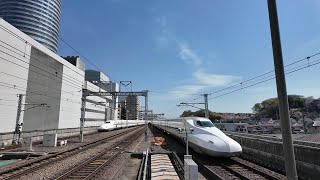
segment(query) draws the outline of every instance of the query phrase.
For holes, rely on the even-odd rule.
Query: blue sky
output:
[[[204,93],[210,93],[241,82],[274,69],[267,6],[267,0],[226,0],[222,1],[216,0],[136,0],[101,0],[97,1],[79,0],[64,0],[63,4],[61,24],[61,37],[88,59],[93,62],[109,76],[111,80],[116,81],[132,80],[134,91],[145,90],[150,90],[150,108],[157,113],[164,113],[168,117],[175,117],[180,115],[183,110],[197,110],[189,107],[180,108],[175,105],[185,101],[198,102],[203,99],[198,95]],[[316,53],[320,51],[320,1],[316,0],[303,1],[299,0],[282,0],[277,3],[279,17],[284,63],[288,64]],[[209,109],[218,112],[252,112],[251,108],[255,103],[267,98],[276,96],[275,80],[272,80],[216,99],[217,94],[210,95]],[[287,78],[287,88],[289,94],[301,94],[307,96],[320,97],[320,85],[319,80],[320,70],[318,65],[290,74]],[[78,55],[60,41],[59,55]],[[320,59],[319,55],[309,60],[316,60]],[[94,68],[87,63],[87,68]],[[189,101],[198,97],[202,99]],[[224,90],[221,94],[229,92]]]

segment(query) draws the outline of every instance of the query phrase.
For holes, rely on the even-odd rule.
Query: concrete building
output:
[[[22,95],[21,108],[19,123],[23,123],[22,131],[32,131],[53,130],[71,128],[76,128],[80,127],[81,108],[82,88],[92,91],[100,91],[115,90],[119,87],[116,84],[102,88],[91,82],[85,80],[84,64],[79,57],[74,57],[66,60],[54,53],[43,45],[10,24],[0,18],[0,108],[0,133],[15,131],[19,98],[17,97],[18,93]],[[109,109],[110,112],[106,112],[110,106],[111,97],[88,97],[86,104],[87,111],[85,117],[87,121],[84,126],[96,126],[101,124],[107,119],[116,119],[117,115]]]
[[[8,22],[23,32],[47,47],[54,52],[57,52],[58,48],[58,41],[60,25],[61,9],[61,0],[47,0],[43,1],[29,0],[21,0],[17,1],[13,0],[0,0],[0,16]]]
[[[118,111],[119,109],[118,113],[120,114],[120,118],[119,119],[121,120],[125,120],[126,118],[126,114],[127,116],[126,111],[126,100],[127,96],[119,96],[118,99]]]
[[[68,61],[68,62],[72,64],[83,71],[85,71],[85,63],[81,60],[79,56],[67,56],[65,57],[61,57],[63,58]]]
[[[110,82],[108,77],[104,74],[99,71],[93,70],[85,70],[85,79],[88,81],[98,83],[106,83]]]
[[[119,86],[118,84],[111,81],[109,79],[106,75],[99,71],[93,70],[85,70],[85,80],[92,83],[93,84],[99,88],[94,91],[99,92],[118,92],[119,90]],[[107,102],[106,106],[107,104],[106,110],[107,108],[107,118],[108,120],[112,119],[114,120],[118,119],[119,110],[118,109],[118,97],[107,96],[103,98],[105,98],[109,100]]]
[[[129,95],[131,96],[127,96],[126,101],[126,109],[127,119],[133,120],[136,119],[140,119],[140,102],[138,96]]]
[[[5,104],[0,108],[1,120],[0,132],[9,132],[14,130],[17,113],[18,101],[17,94],[23,94],[22,107],[22,113],[19,120],[24,123],[22,130],[26,131],[33,130],[54,129],[79,127],[79,123],[81,103],[82,89],[84,85],[84,71],[76,67],[48,49],[44,46],[2,19],[0,17],[0,66],[1,78],[0,99],[6,99],[6,103],[2,100],[1,104]]]
[[[109,107],[112,100],[110,97],[104,96],[88,96],[86,99],[86,104],[85,121],[85,125],[88,126],[99,126],[103,124],[106,120],[108,120],[112,119],[111,115],[112,115]],[[86,81],[84,86],[87,90],[95,92],[107,92],[94,84],[88,81]]]

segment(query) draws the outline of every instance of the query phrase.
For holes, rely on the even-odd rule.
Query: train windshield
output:
[[[214,127],[213,123],[209,121],[196,121],[196,125],[203,127]]]

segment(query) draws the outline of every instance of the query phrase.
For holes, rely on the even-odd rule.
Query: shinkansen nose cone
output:
[[[242,148],[240,144],[234,140],[227,136],[226,135],[227,139],[227,140],[229,147],[230,156],[237,156],[241,154],[242,152]]]
[[[239,143],[238,143],[232,139],[226,136],[223,137],[223,138],[216,136],[208,134],[199,134],[194,137],[199,140],[196,142],[198,145],[195,149],[202,152],[202,153],[207,154],[211,156],[228,157],[237,156],[241,154],[242,153],[242,149]]]

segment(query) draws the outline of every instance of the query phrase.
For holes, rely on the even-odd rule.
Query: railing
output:
[[[144,180],[148,179],[149,175],[148,177],[148,173],[151,171],[148,171],[148,167],[149,155],[149,151],[148,153],[149,149],[149,147],[146,152],[145,160],[144,164],[143,179]]]
[[[226,134],[232,136],[232,135],[240,137],[248,137],[253,138],[259,140],[267,140],[271,141],[278,142],[282,143],[282,138],[272,137],[265,135],[260,135],[244,133],[228,132],[223,132]],[[320,142],[303,141],[301,140],[293,140],[293,144],[296,145],[307,146],[311,147],[320,148]]]
[[[176,169],[178,175],[180,179],[180,180],[184,180],[184,165],[182,161],[181,161],[176,153],[177,152],[172,152],[171,155],[172,153],[172,157],[171,157],[173,164]]]
[[[31,137],[35,137],[42,136],[45,134],[52,134],[54,133],[61,134],[76,133],[80,131],[79,128],[66,128],[62,129],[56,129],[42,130],[24,131],[21,132],[20,138]],[[8,132],[4,133],[0,133],[0,141],[5,140],[11,140],[13,137],[13,133],[15,132]],[[91,131],[95,130],[98,126],[91,126],[89,127],[85,127],[85,131]]]

